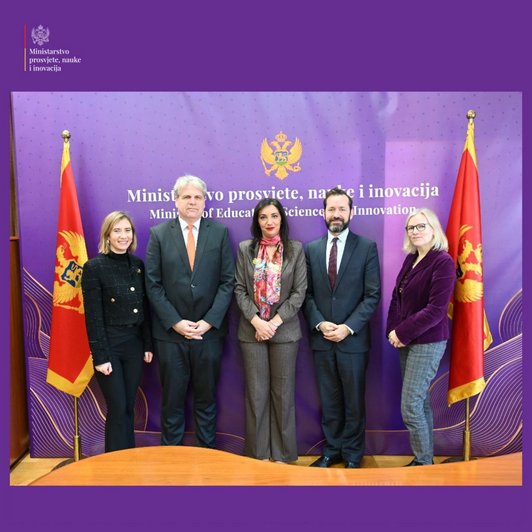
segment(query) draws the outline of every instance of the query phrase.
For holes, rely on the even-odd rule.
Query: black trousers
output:
[[[181,445],[185,430],[185,403],[189,383],[192,383],[194,410],[194,417],[196,432],[196,444],[201,447],[215,448],[216,420],[217,411],[216,396],[216,391],[223,348],[223,339],[213,340],[188,340],[184,342],[176,343],[156,341],[157,354],[159,362],[162,391],[161,422],[161,445]]]
[[[335,348],[329,351],[313,351],[322,411],[322,428],[326,441],[323,454],[327,456],[341,455],[347,461],[351,461],[359,464],[364,454],[365,440],[365,374],[368,358],[368,352],[356,353],[344,353]]]
[[[132,330],[132,334],[118,338],[109,338],[112,350],[110,357],[112,372],[109,376],[96,371],[96,378],[105,399],[107,407],[107,413],[105,425],[105,452],[135,447],[134,426],[134,407],[136,395],[143,371],[143,342],[139,335]]]

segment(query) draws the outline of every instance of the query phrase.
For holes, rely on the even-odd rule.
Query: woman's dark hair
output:
[[[254,211],[250,230],[253,237],[253,242],[251,247],[255,249],[262,237],[262,231],[260,227],[258,219],[261,210],[270,205],[275,207],[279,212],[281,219],[281,223],[279,235],[286,253],[289,253],[289,229],[287,217],[284,209],[281,203],[277,199],[271,198],[265,198],[258,203],[254,209]]]

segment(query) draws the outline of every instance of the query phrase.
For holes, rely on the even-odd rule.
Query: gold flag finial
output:
[[[67,130],[63,130],[61,134],[62,138],[63,138],[65,143],[68,143],[71,137],[71,133]]]
[[[466,115],[469,122],[469,123],[473,123],[474,120],[476,116],[476,111],[473,110],[469,110]]]

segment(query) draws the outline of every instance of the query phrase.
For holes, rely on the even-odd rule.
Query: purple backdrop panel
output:
[[[13,103],[24,291],[25,336],[29,390],[32,457],[72,455],[72,400],[45,383],[48,350],[62,141],[59,133],[64,129],[72,131],[71,154],[89,256],[95,256],[100,223],[109,210],[126,209],[135,219],[138,231],[138,254],[143,258],[150,226],[176,216],[170,192],[176,177],[189,172],[204,178],[210,188],[205,215],[228,225],[233,248],[249,235],[252,208],[265,195],[278,197],[287,210],[292,237],[307,242],[324,234],[322,200],[324,191],[339,184],[353,196],[352,230],[377,241],[382,267],[383,297],[372,323],[373,343],[367,377],[367,454],[409,454],[408,435],[402,423],[399,409],[401,384],[397,354],[384,340],[384,324],[392,287],[403,256],[401,249],[405,216],[411,209],[425,205],[435,210],[446,224],[466,130],[466,110],[476,109],[476,145],[481,186],[486,311],[495,341],[485,356],[487,388],[472,404],[473,454],[487,455],[511,452],[521,448],[522,307],[522,180],[522,105],[520,93],[156,93],[14,92]],[[233,303],[219,389],[218,448],[241,454],[244,431],[244,388],[242,364],[236,336],[238,310]],[[319,454],[323,439],[319,419],[319,403],[311,354],[306,334],[301,343],[296,376],[296,399],[299,454]],[[435,450],[437,454],[461,454],[464,405],[446,406],[448,359],[445,355],[431,391],[435,418]],[[135,419],[138,445],[156,445],[159,441],[160,387],[156,362],[146,367],[137,400]],[[83,454],[102,453],[105,406],[97,384],[93,381],[80,400]],[[302,145],[301,157],[283,172],[261,155],[261,144],[278,145],[289,153],[298,139]],[[193,428],[190,414],[185,443],[193,444]]]

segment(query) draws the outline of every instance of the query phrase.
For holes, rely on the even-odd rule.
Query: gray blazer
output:
[[[234,261],[226,227],[212,220],[201,219],[196,250],[194,272],[190,268],[186,248],[178,218],[151,228],[145,260],[146,284],[146,291],[154,311],[153,322],[153,337],[159,340],[171,342],[182,342],[186,339],[174,331],[172,326],[183,319],[194,321],[202,319],[213,326],[203,337],[206,341],[224,336],[227,330],[226,314],[232,298],[234,283]]]
[[[277,343],[295,342],[302,337],[298,312],[304,301],[307,285],[307,275],[304,251],[301,242],[290,240],[288,244],[290,251],[285,249],[282,268],[280,301],[272,306],[271,317],[273,317],[278,313],[283,322],[270,342]],[[241,311],[241,316],[238,329],[238,340],[244,342],[255,342],[255,329],[249,321],[259,312],[254,300],[254,293],[253,280],[254,270],[253,259],[257,257],[258,246],[252,246],[252,240],[247,240],[239,243],[236,271],[235,295],[237,304]]]
[[[331,289],[326,268],[326,255],[327,235],[308,244],[306,250],[308,273],[308,287],[304,310],[310,329],[310,348],[315,351],[330,350],[333,343],[324,338],[322,333],[316,330],[316,326],[323,321],[330,321],[337,324],[345,324],[354,331],[354,335],[349,335],[342,341],[335,345],[339,351],[349,353],[366,352],[370,349],[369,321],[376,309],[380,299],[380,269],[376,243],[349,231],[337,277],[335,287]]]

